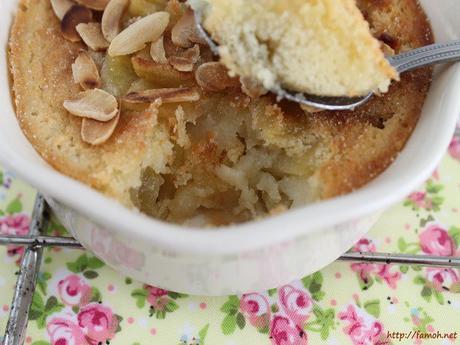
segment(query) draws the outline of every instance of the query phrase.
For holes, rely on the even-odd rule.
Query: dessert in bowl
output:
[[[250,101],[233,80],[228,80],[229,88],[204,95],[200,85],[200,102],[144,107],[139,101],[129,105],[105,143],[83,143],[82,120],[64,110],[63,103],[81,91],[81,85],[74,83],[71,67],[83,46],[63,39],[59,22],[47,1],[27,1],[22,3],[12,35],[13,90],[17,101],[17,111],[23,130],[38,152],[57,169],[116,198],[129,207],[136,206],[144,213],[183,225],[179,227],[151,219],[128,209],[77,182],[57,173],[37,157],[17,127],[12,110],[1,117],[2,125],[0,158],[49,196],[49,201],[63,222],[84,245],[112,266],[136,278],[173,290],[201,294],[225,294],[273,287],[316,270],[333,260],[369,229],[379,210],[401,197],[429,174],[447,145],[448,138],[440,137],[453,131],[458,105],[453,94],[458,88],[456,67],[436,76],[423,111],[422,106],[429,84],[430,70],[422,70],[401,76],[401,82],[393,85],[388,94],[353,112],[332,113],[326,112],[315,113],[285,102],[278,103],[270,94]],[[428,22],[411,17],[410,29],[382,37],[390,45],[397,35],[401,49],[428,44],[431,39]],[[150,74],[156,68],[144,50],[131,57],[134,72]],[[384,173],[361,189],[345,196],[304,207],[305,203],[345,194],[365,184],[385,169],[405,145],[422,112],[422,119],[402,153]],[[379,25],[379,6],[363,9],[372,25],[384,27],[384,20]],[[129,92],[137,96],[146,89],[139,81]],[[196,67],[215,62],[200,45],[200,59],[212,59]],[[211,224],[231,224],[223,229],[196,229]],[[414,1],[408,8],[425,17]],[[444,18],[437,7],[431,20]],[[5,10],[13,12],[16,6],[5,3]],[[8,30],[5,26],[2,38],[6,42]],[[190,77],[191,88],[195,87],[196,79]],[[109,70],[125,67],[113,64]],[[397,2],[389,2],[385,5],[398,6]],[[283,212],[293,206],[299,208]],[[178,85],[160,85],[170,88]]]
[[[224,64],[219,63],[196,31],[193,12],[186,4],[175,1],[110,1],[100,21],[95,18],[96,10],[77,4],[61,14],[57,7],[60,1],[49,2],[23,1],[24,9],[17,14],[10,41],[11,72],[18,119],[25,134],[40,155],[56,169],[97,189],[125,205],[157,218],[176,223],[197,226],[222,225],[249,221],[349,192],[364,185],[384,170],[403,147],[418,120],[430,84],[431,69],[421,69],[403,76],[385,95],[352,112],[317,112],[287,101],[280,101],[263,89],[270,88],[276,72],[288,68],[274,68],[280,59],[283,66],[290,63],[277,50],[284,52],[304,35],[304,25],[291,32],[287,29],[295,26],[293,16],[286,22],[286,33],[264,37],[262,33],[276,29],[272,26],[259,28],[244,41],[255,42],[259,36],[266,46],[279,46],[290,39],[295,41],[266,54],[274,60],[273,67],[254,67],[254,74],[266,76],[261,82],[235,67],[235,61],[243,61],[246,67],[260,55],[261,48],[246,58],[235,53],[221,54]],[[354,1],[337,1],[306,8],[300,18],[311,12],[324,19],[311,29],[310,54],[304,66],[293,58],[292,62],[301,73],[298,84],[331,96],[346,91],[353,95],[369,91],[370,84],[383,93],[396,73],[384,58],[380,43],[396,53],[433,43],[432,33],[425,15],[414,0],[403,4],[393,1],[380,8],[362,0],[359,4],[370,22],[371,30],[358,8],[346,17],[359,17],[341,28],[338,5],[344,2],[350,6]],[[217,22],[228,28],[221,36],[244,24],[232,21],[225,23],[225,7],[210,24]],[[388,29],[389,19],[402,15],[404,25]],[[296,87],[294,72],[279,77],[289,86]],[[327,82],[336,68],[341,74],[336,85]],[[352,87],[354,79],[377,79],[368,84]],[[389,8],[396,13],[385,20],[381,19]],[[275,13],[274,18],[264,18],[263,22],[273,21],[281,14]],[[309,81],[304,74],[321,75]],[[232,2],[230,8],[248,7]],[[336,30],[321,31],[327,24]],[[358,31],[346,37],[346,29]],[[225,47],[235,46],[235,37]],[[242,19],[255,18],[251,12]],[[322,45],[330,48],[322,54]],[[36,18],[43,18],[42,28]]]

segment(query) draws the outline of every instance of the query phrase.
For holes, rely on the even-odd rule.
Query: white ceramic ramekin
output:
[[[38,156],[21,132],[15,117],[8,83],[6,47],[10,28],[18,0],[0,1],[0,12],[5,17],[0,23],[0,72],[0,161],[45,194],[53,209],[64,224],[82,244],[115,269],[138,280],[171,290],[200,295],[223,295],[272,288],[316,271],[334,260],[370,229],[383,209],[401,199],[431,174],[446,149],[460,111],[460,64],[438,69],[420,121],[407,146],[388,170],[367,186],[351,194],[291,211],[276,217],[222,229],[200,229],[186,228],[160,222],[124,208],[96,191],[55,171]],[[421,2],[430,17],[438,42],[460,38],[460,3],[456,0],[426,0]]]

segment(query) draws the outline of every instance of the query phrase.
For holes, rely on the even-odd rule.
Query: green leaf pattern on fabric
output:
[[[198,345],[232,344],[239,345],[293,345],[281,342],[283,333],[297,345],[332,343],[342,344],[359,343],[347,330],[357,326],[368,332],[371,326],[382,331],[371,340],[371,344],[386,344],[386,331],[409,331],[430,332],[435,329],[443,332],[456,331],[460,301],[460,270],[401,265],[371,265],[359,263],[336,263],[319,272],[282,287],[263,292],[217,298],[192,296],[148,286],[116,274],[99,259],[89,253],[51,249],[45,249],[44,259],[29,314],[28,345],[50,345],[58,342],[53,336],[64,334],[92,338],[90,342],[117,345],[163,344]],[[460,249],[460,158],[446,157],[437,173],[418,190],[387,212],[370,233],[355,246],[354,250],[398,252],[409,254],[459,256]],[[10,176],[0,168],[0,232],[20,225],[24,231],[28,224],[22,217],[30,215],[34,194],[26,185]],[[6,264],[0,266],[0,286],[13,286],[21,251],[17,248],[9,248],[3,252]],[[51,235],[67,236],[66,229],[53,217],[45,233]],[[107,326],[96,330],[91,320],[108,320]],[[5,311],[12,298],[8,293],[0,297]],[[4,326],[7,313],[0,314],[0,326]],[[58,332],[51,332],[56,327],[61,327]]]

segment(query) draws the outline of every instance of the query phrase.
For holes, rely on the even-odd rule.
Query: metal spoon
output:
[[[387,58],[391,65],[400,73],[426,66],[448,62],[456,61],[460,61],[460,41],[452,41],[450,42],[430,45],[405,52],[401,54],[393,56]],[[368,102],[374,94],[370,93],[362,97],[329,97],[306,94],[296,93],[285,90],[271,90],[278,96],[297,103],[324,110],[352,110]],[[202,26],[202,16],[199,11],[195,11],[195,17],[198,30],[208,44],[211,50],[215,55],[219,55],[219,51],[218,46]]]

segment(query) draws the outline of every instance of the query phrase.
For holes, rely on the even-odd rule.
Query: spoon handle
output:
[[[442,43],[430,45],[408,51],[398,55],[390,57],[388,59],[392,66],[400,73],[430,65],[454,61],[460,61],[460,41],[452,41],[447,43]]]

